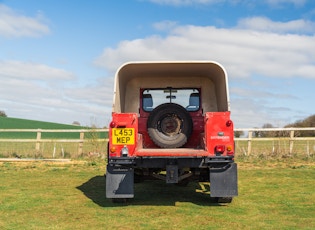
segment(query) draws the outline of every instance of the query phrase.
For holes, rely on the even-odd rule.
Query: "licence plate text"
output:
[[[135,141],[134,140],[134,128],[113,128],[112,131],[112,143],[115,144],[133,145]]]

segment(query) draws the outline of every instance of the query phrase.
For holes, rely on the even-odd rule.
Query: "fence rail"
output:
[[[236,128],[235,131],[247,133],[246,137],[235,137],[236,149],[236,154],[240,154],[249,155],[253,153],[268,151],[274,153],[279,151],[279,149],[292,155],[294,152],[301,151],[309,155],[315,152],[315,137],[302,137],[296,136],[297,132],[306,131],[315,131],[315,127],[310,127],[308,128]],[[37,133],[33,138],[6,138],[0,135],[0,147],[6,143],[35,143],[32,148],[37,154],[44,150],[42,147],[45,143],[52,143],[53,153],[54,157],[56,153],[56,143],[71,143],[76,144],[77,148],[71,150],[75,155],[80,156],[83,154],[84,147],[87,143],[91,145],[92,142],[94,150],[91,152],[96,152],[107,151],[107,147],[104,143],[108,141],[108,137],[100,138],[96,136],[92,137],[87,137],[86,133],[107,133],[109,129],[39,129],[0,129],[0,134],[7,133]],[[43,138],[43,133],[77,133],[79,138]],[[254,136],[258,132],[285,132],[288,136],[274,137],[260,137]],[[0,148],[0,153],[6,151],[11,153],[16,152],[23,151],[25,150],[16,150],[16,145],[13,145],[11,150]],[[105,145],[100,148],[99,143],[103,143]],[[62,145],[62,154],[64,157],[64,150]],[[296,143],[303,142],[303,146]],[[260,148],[256,147],[260,145]]]
[[[315,151],[315,136],[309,137],[305,137],[295,136],[297,131],[315,131],[315,127],[306,127],[304,128],[237,128],[233,131],[245,132],[249,132],[248,133],[247,137],[241,137],[235,138],[236,143],[242,141],[247,143],[247,152],[243,150],[246,156],[252,154],[253,150],[252,148],[253,142],[265,142],[265,143],[269,141],[281,143],[280,142],[284,143],[288,142],[288,149],[283,150],[291,154],[298,151],[294,147],[294,143],[297,143],[299,141],[304,141],[305,149],[300,149],[300,151],[304,151],[308,156]],[[258,137],[252,134],[256,132],[283,132],[288,134],[288,136],[268,137]],[[275,143],[273,143],[271,152],[275,152]]]
[[[82,155],[83,151],[84,143],[93,141],[95,145],[95,143],[103,142],[109,140],[106,138],[98,138],[94,137],[86,138],[86,133],[97,133],[108,132],[108,129],[0,129],[0,133],[36,133],[36,138],[22,138],[18,139],[14,138],[0,138],[0,144],[3,143],[35,143],[35,152],[38,153],[41,151],[41,143],[54,143],[53,157],[55,155],[56,147],[56,143],[74,143],[78,144],[77,155]],[[80,138],[52,138],[50,139],[46,138],[42,138],[42,133],[78,133]],[[64,152],[63,147],[62,148],[62,152]]]

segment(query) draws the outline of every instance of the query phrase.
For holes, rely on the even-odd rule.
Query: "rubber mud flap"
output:
[[[237,164],[235,163],[230,163],[229,166],[231,167],[226,167],[219,169],[210,169],[210,196],[213,197],[233,197],[238,195],[238,185],[237,168]]]
[[[134,196],[134,169],[131,167],[117,167],[115,166],[107,165],[106,178],[106,197],[109,198],[133,198]]]
[[[175,148],[182,147],[187,141],[191,134],[193,126],[192,119],[186,109],[181,106],[177,104],[170,103],[166,103],[158,106],[151,112],[147,122],[148,132],[151,139],[155,144],[162,148]]]

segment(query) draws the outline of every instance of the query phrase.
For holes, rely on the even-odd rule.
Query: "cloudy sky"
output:
[[[70,124],[76,120],[83,125],[95,124],[101,128],[110,122],[114,74],[116,69],[126,61],[165,60],[213,60],[221,63],[226,69],[229,75],[231,106],[232,117],[236,128],[260,127],[267,123],[280,127],[315,114],[315,1],[311,0],[136,0],[99,1],[77,0],[57,1],[53,0],[0,0],[0,108],[10,117],[29,119]]]

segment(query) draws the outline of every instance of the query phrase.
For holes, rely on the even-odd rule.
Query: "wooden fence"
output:
[[[86,133],[108,133],[108,129],[61,129],[63,130],[57,129],[0,129],[0,133],[36,133],[36,138],[22,138],[18,139],[14,138],[0,138],[0,146],[2,142],[3,143],[34,143],[34,149],[37,154],[41,151],[41,145],[44,143],[76,143],[78,148],[77,149],[77,156],[81,156],[83,153],[83,148],[85,143],[92,143],[90,142],[98,143],[108,141],[107,137],[105,138],[97,138],[96,136],[92,137],[89,134],[89,137],[86,137]],[[44,133],[75,133],[79,134],[79,138],[60,138],[56,137],[50,139],[42,137]],[[52,156],[54,157],[56,149],[55,147]],[[63,148],[61,152],[64,152]]]
[[[236,131],[245,133],[245,137],[239,137],[235,138],[236,148],[236,154],[241,154],[248,155],[259,152],[265,152],[267,151],[272,153],[279,152],[279,148],[282,148],[282,151],[292,154],[297,151],[297,149],[309,155],[315,152],[315,137],[300,137],[296,136],[296,132],[307,131],[315,131],[315,127],[311,128],[239,128],[234,130]],[[13,138],[6,138],[0,137],[0,145],[7,143],[33,143],[33,149],[37,153],[41,152],[41,146],[45,143],[55,143],[73,143],[77,145],[77,150],[73,150],[77,156],[82,156],[85,143],[91,143],[91,139],[94,143],[107,142],[107,134],[105,138],[92,137],[94,138],[87,138],[86,133],[99,133],[103,132],[108,133],[108,129],[68,129],[64,130],[48,129],[0,129],[0,133],[36,133],[36,138],[23,138],[19,139]],[[44,133],[77,133],[79,138],[55,138],[51,139],[42,137]],[[255,135],[260,132],[283,132],[288,134],[288,136],[272,137],[262,137]],[[260,143],[263,148],[253,148]],[[303,146],[294,144],[303,141]],[[55,147],[51,155],[54,157],[56,148]],[[107,144],[106,147],[102,147],[104,152],[107,151]],[[12,152],[20,152],[17,150],[9,150]],[[0,149],[0,155],[2,150]]]
[[[242,151],[245,155],[249,155],[253,153],[253,143],[260,143],[264,144],[272,142],[272,144],[267,144],[272,147],[268,151],[272,153],[276,152],[275,145],[282,143],[282,148],[283,148],[282,152],[285,152],[289,154],[293,154],[295,152],[303,152],[307,155],[313,154],[315,151],[315,136],[305,137],[295,135],[299,132],[308,131],[315,131],[315,127],[309,127],[307,128],[243,128],[239,128],[235,129],[235,131],[247,133],[246,137],[241,137],[235,138],[236,145],[239,143],[243,142],[243,147]],[[282,135],[272,137],[262,137],[253,134],[262,133],[260,132],[264,133],[273,132],[273,134],[282,133]],[[295,148],[294,149],[296,143],[302,143]],[[284,136],[283,134],[288,134]],[[257,154],[257,147],[256,152]]]

